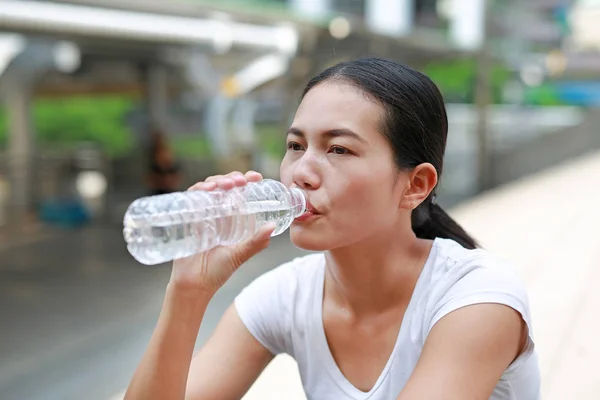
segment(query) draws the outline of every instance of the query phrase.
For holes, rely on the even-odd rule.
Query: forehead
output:
[[[293,125],[301,130],[310,131],[316,131],[332,129],[349,129],[363,135],[371,132],[378,132],[383,112],[382,107],[360,90],[348,84],[335,82],[325,82],[314,87],[306,94],[298,108],[295,116]]]

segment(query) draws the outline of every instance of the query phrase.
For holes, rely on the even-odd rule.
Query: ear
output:
[[[401,208],[413,210],[426,199],[435,187],[437,185],[438,179],[437,171],[433,165],[429,163],[422,163],[409,172],[407,178],[405,188],[400,205]]]

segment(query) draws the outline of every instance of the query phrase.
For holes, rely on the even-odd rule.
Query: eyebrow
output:
[[[366,140],[361,137],[356,133],[351,130],[342,128],[340,129],[333,129],[325,131],[324,135],[328,137],[348,137],[356,140],[366,145]],[[306,137],[305,136],[304,132],[297,128],[292,127],[287,131],[288,135],[293,135],[302,138]]]

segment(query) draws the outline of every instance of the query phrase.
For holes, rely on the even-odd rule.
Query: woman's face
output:
[[[292,242],[297,246],[305,249],[319,251],[335,249],[356,243],[378,234],[392,232],[402,211],[400,205],[405,177],[394,165],[392,148],[380,131],[383,109],[359,90],[347,84],[332,82],[324,82],[311,89],[302,100],[287,136],[287,150],[280,169],[282,182],[288,186],[303,188],[314,212],[294,221],[290,229]]]

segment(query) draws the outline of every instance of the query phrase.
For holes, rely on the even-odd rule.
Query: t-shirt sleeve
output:
[[[255,338],[260,343],[274,355],[285,353],[291,354],[291,316],[295,289],[297,282],[294,265],[297,259],[273,269],[257,278],[246,287],[242,291],[235,299],[234,303],[239,316],[248,330]]]
[[[528,339],[524,350],[508,369],[507,374],[516,369],[532,355],[534,348],[532,325],[527,293],[525,288],[519,276],[511,266],[490,257],[478,257],[448,273],[446,282],[449,286],[436,305],[433,310],[428,329],[428,333],[438,321],[453,311],[470,305],[486,303],[502,304],[512,308],[520,313],[528,328]]]

